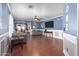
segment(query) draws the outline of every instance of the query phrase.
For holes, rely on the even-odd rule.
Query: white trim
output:
[[[79,33],[78,28],[79,24],[78,23],[79,23],[78,18],[78,6],[79,4],[77,4],[77,37],[78,39],[78,31]]]
[[[79,14],[78,16],[79,10],[78,11],[79,7],[79,4],[77,4],[77,42],[78,40],[79,33],[79,29],[78,25],[79,27],[79,22],[78,18]],[[77,43],[77,56],[78,54],[78,41]]]
[[[7,5],[10,12],[11,12],[11,8],[9,2]]]
[[[1,35],[0,34],[0,38],[1,38],[9,34],[9,32],[7,32]],[[0,41],[1,42],[4,40],[2,39]]]
[[[55,19],[56,18],[64,16],[62,15],[58,15],[50,18],[44,18],[47,19],[42,21],[51,21],[51,19]]]
[[[77,4],[77,42],[78,40],[77,45],[77,55],[79,55],[79,46],[78,48],[79,44],[79,4]]]
[[[1,35],[0,34],[0,38],[4,36],[10,32],[7,32]]]
[[[68,52],[64,49],[63,48],[63,52],[65,56],[69,56]]]
[[[75,44],[77,43],[77,37],[66,33],[63,33],[63,39],[66,39]]]

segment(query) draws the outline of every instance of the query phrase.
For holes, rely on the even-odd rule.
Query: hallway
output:
[[[10,49],[9,47],[8,55],[17,56],[64,56],[63,51],[63,41],[60,39],[54,39],[56,38],[53,39],[48,37],[42,36],[28,36],[27,42],[24,46],[23,44],[23,49],[19,46],[18,46],[14,48],[13,49],[12,53],[11,54]]]

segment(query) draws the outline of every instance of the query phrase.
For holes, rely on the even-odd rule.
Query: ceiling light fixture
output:
[[[36,18],[35,20],[37,20]]]
[[[37,16],[36,15],[34,19],[37,20],[38,20]]]

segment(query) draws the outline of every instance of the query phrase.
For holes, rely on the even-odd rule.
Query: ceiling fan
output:
[[[39,20],[37,16],[35,16],[34,20]]]
[[[45,19],[42,17],[36,16],[35,15],[34,20],[39,21],[42,19]]]

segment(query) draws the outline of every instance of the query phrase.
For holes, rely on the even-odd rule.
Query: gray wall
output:
[[[7,53],[7,50],[8,50],[8,44],[9,44],[9,33],[8,33],[9,32],[9,11],[7,6],[7,4],[4,3],[0,4],[0,55],[5,55]],[[4,34],[3,36],[2,34]],[[5,34],[4,33],[5,33]],[[1,36],[2,35],[2,36]]]
[[[0,34],[2,34],[2,4],[0,4]]]
[[[69,4],[69,11],[70,12],[66,13],[66,7],[67,5],[65,3],[64,14],[63,27],[67,28],[66,27],[66,15],[67,13],[69,17],[68,20],[69,18],[68,23],[68,30],[67,31],[65,30],[64,32],[72,35],[77,36],[77,4],[76,3],[73,3]]]
[[[63,28],[63,16],[58,16],[60,17],[56,17],[52,19],[49,19],[49,21],[54,21],[54,27],[52,28],[47,28],[49,29],[58,30],[62,30]],[[47,20],[46,22],[48,22]],[[52,23],[52,25],[53,25],[53,24]]]
[[[0,30],[0,35],[9,31],[9,11],[7,5],[5,3],[1,3],[3,4],[0,4],[0,27],[1,25]]]
[[[66,4],[64,6],[64,14],[63,27],[64,32],[63,39],[63,51],[65,51],[65,55],[67,53],[71,56],[76,56],[77,54],[77,38],[76,40],[77,34],[77,4],[75,3],[69,3],[71,4]],[[68,12],[65,11],[67,11],[66,7],[67,9],[67,5],[69,6],[69,8]],[[68,27],[66,27],[66,24],[68,24]],[[68,16],[68,22],[67,19],[67,14]],[[68,30],[65,29],[68,28]]]
[[[54,28],[52,29],[57,30],[62,30],[63,22],[63,16],[61,16],[53,19],[54,23]]]

